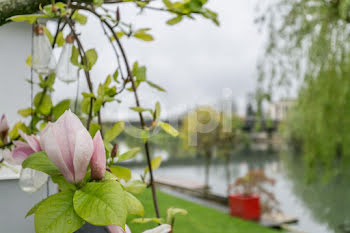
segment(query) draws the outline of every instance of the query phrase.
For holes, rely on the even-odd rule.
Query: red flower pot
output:
[[[248,220],[258,220],[260,217],[261,211],[259,197],[255,195],[246,196],[240,195],[231,195],[229,196],[229,200],[230,212],[231,216],[238,217]]]

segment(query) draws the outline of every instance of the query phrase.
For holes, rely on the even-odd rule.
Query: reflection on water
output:
[[[239,176],[243,175],[250,169],[264,168],[267,175],[276,179],[276,185],[271,189],[274,193],[280,202],[280,208],[286,216],[296,216],[299,220],[297,228],[309,233],[343,233],[350,232],[345,230],[350,222],[350,179],[346,179],[346,175],[340,176],[326,184],[317,181],[311,184],[306,184],[305,173],[301,161],[295,156],[285,153],[277,153],[271,150],[261,151],[244,150],[233,156],[229,165],[232,183]],[[204,165],[192,163],[188,165],[172,165],[166,164],[154,173],[159,177],[176,177],[185,178],[202,182],[204,181]],[[225,164],[219,161],[214,163],[211,168],[210,184],[212,192],[222,195],[226,195],[227,185]],[[142,169],[135,169],[141,173]]]

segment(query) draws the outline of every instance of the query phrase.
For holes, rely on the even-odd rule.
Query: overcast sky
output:
[[[168,93],[160,93],[144,84],[139,88],[139,94],[141,98],[141,104],[145,107],[152,107],[158,99],[162,103],[165,117],[167,112],[171,114],[181,112],[185,109],[191,108],[199,104],[214,104],[231,93],[238,106],[239,113],[243,114],[247,97],[247,93],[253,91],[256,85],[256,61],[263,51],[263,37],[258,31],[258,26],[253,23],[256,15],[254,0],[237,1],[223,0],[210,0],[209,7],[219,13],[220,28],[210,21],[200,17],[196,20],[187,19],[175,26],[169,26],[164,23],[170,16],[164,13],[156,11],[145,11],[142,15],[138,15],[133,6],[126,4],[121,8],[122,21],[132,22],[135,28],[151,27],[155,42],[145,42],[135,39],[122,39],[131,63],[137,60],[141,64],[147,66],[147,73],[148,79],[160,85],[166,89]],[[92,71],[92,76],[94,84],[104,81],[107,75],[114,72],[116,66],[116,62],[113,51],[105,37],[98,21],[95,17],[89,17],[88,24],[79,28],[85,49],[96,47],[100,58]],[[103,113],[105,119],[110,119],[130,117],[135,117],[136,113],[131,113],[127,110],[127,106],[134,106],[134,100],[132,95],[128,94],[123,96],[123,104],[109,104],[107,109]],[[65,84],[58,80],[55,85],[56,91],[53,95],[55,102],[68,97],[75,98],[76,84]],[[81,78],[81,88],[86,89],[85,79]],[[22,78],[19,82],[24,82]]]
[[[168,91],[164,94],[154,90],[143,84],[139,90],[142,104],[147,107],[153,106],[156,100],[160,100],[167,113],[175,113],[199,104],[214,103],[225,96],[223,90],[228,87],[232,92],[232,97],[236,100],[239,112],[243,112],[247,92],[254,90],[256,77],[256,62],[259,54],[261,54],[263,37],[258,33],[258,27],[253,23],[256,15],[254,1],[211,0],[209,5],[211,9],[219,13],[220,27],[215,26],[211,21],[200,18],[196,20],[185,20],[175,26],[170,27],[164,23],[169,18],[168,14],[155,11],[146,11],[140,16],[132,5],[124,6],[121,9],[122,20],[133,23],[135,28],[151,27],[155,42],[145,42],[134,39],[123,38],[127,54],[132,64],[136,59],[139,63],[147,66],[147,75],[150,80],[159,84]],[[103,32],[97,19],[89,16],[89,22],[87,26],[79,29],[82,33],[83,42],[86,49],[96,47],[100,58],[92,73],[93,78],[95,82],[102,82],[108,73],[113,73],[116,67],[116,62],[113,51],[103,36]],[[104,112],[105,118],[114,118],[116,113],[124,118],[127,113],[125,106],[134,105],[133,95],[124,95],[124,104],[109,104],[109,109]],[[70,86],[58,82],[56,90],[55,98],[63,98],[69,93],[74,97],[75,85]]]

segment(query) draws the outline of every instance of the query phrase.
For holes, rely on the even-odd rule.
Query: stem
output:
[[[110,30],[113,35],[114,36],[120,50],[126,66],[128,75],[131,82],[137,108],[141,106],[140,103],[133,75],[132,74],[128,60],[124,49],[119,39],[115,33],[112,26],[108,24],[105,20],[101,20]],[[145,148],[146,156],[150,174],[150,182],[152,190],[152,194],[154,206],[157,218],[160,218],[160,216],[157,199],[156,189],[155,187],[153,173],[151,163],[151,159],[149,145],[148,141],[144,144]],[[142,128],[145,129],[146,126],[142,113],[138,113],[140,120]]]
[[[128,78],[131,82],[137,108],[141,106],[137,92],[135,83],[126,54],[124,49],[112,26],[99,14],[93,9],[89,7],[85,6],[77,5],[71,5],[72,8],[86,10],[90,12],[99,18],[102,23],[104,23],[113,35],[121,52],[125,65],[127,70]],[[147,162],[149,168],[150,176],[150,185],[151,183],[153,202],[157,218],[160,218],[160,213],[159,211],[157,197],[152,168],[151,163],[151,158],[150,153],[149,144],[147,141],[144,145],[146,154]],[[142,128],[145,130],[146,126],[142,113],[139,113],[139,116]]]
[[[79,53],[82,60],[83,65],[85,65],[85,67],[88,67],[88,64],[86,56],[85,51],[79,38],[72,23],[69,18],[65,17],[64,19],[69,26],[77,42]],[[84,69],[85,76],[88,84],[89,91],[93,94],[93,83],[92,85],[90,74],[88,70]],[[93,103],[94,99],[92,97],[90,100],[90,109],[87,122],[87,130],[89,130],[92,119],[92,113]]]

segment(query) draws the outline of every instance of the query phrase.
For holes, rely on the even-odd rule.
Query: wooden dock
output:
[[[210,188],[203,183],[196,181],[187,179],[171,177],[159,177],[154,181],[157,186],[169,188],[173,190],[193,196],[207,201],[214,202],[219,205],[226,206],[228,205],[228,198],[226,197],[217,195],[210,192]],[[273,215],[264,215],[260,218],[259,224],[267,227],[289,230],[287,231],[298,233],[306,233],[296,229],[289,225],[290,224],[299,222],[296,217],[288,217],[282,214],[275,214]]]

